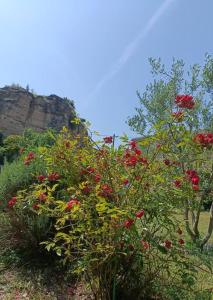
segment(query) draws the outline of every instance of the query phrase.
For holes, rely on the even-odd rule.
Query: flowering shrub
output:
[[[189,189],[187,180],[177,178],[177,171],[182,167],[169,157],[166,163],[158,155],[165,147],[156,147],[155,153],[141,151],[140,145],[123,137],[123,144],[116,149],[105,139],[101,142],[93,142],[87,137],[76,137],[74,140],[64,128],[51,148],[40,148],[35,160],[40,159],[45,167],[44,173],[37,173],[33,184],[27,189],[17,193],[15,202],[10,209],[18,214],[24,212],[25,215],[33,215],[39,217],[44,217],[51,221],[52,225],[48,238],[42,242],[48,251],[53,250],[66,262],[72,262],[73,273],[84,276],[90,284],[96,299],[110,299],[116,295],[121,299],[132,297],[144,298],[162,293],[159,289],[158,279],[164,282],[164,286],[179,284],[188,288],[195,280],[195,276],[190,266],[192,262],[184,249],[184,239],[180,236],[182,232],[180,225],[174,218],[174,209],[182,206],[181,188],[182,184]],[[199,178],[196,172],[190,175],[191,184],[196,185],[195,178]],[[167,275],[178,270],[172,283]]]

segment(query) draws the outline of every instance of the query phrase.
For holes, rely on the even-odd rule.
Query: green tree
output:
[[[174,99],[177,94],[191,94],[196,100],[196,106],[191,113],[192,118],[185,121],[189,128],[193,128],[193,130],[207,129],[208,130],[213,129],[213,56],[206,54],[203,66],[196,64],[189,67],[189,70],[185,71],[185,65],[183,60],[175,60],[174,58],[170,70],[167,70],[165,66],[160,59],[156,59],[150,58],[149,60],[151,67],[151,71],[154,77],[154,81],[146,86],[144,93],[137,92],[139,100],[139,107],[137,107],[135,115],[128,119],[128,123],[132,130],[142,135],[148,132],[154,124],[169,117],[174,107]]]
[[[182,60],[174,60],[170,70],[168,72],[160,60],[150,59],[153,74],[155,78],[154,82],[148,85],[142,96],[138,93],[140,104],[139,108],[136,108],[136,114],[128,120],[130,127],[135,131],[141,135],[146,135],[149,142],[144,144],[145,148],[153,148],[154,154],[156,143],[160,143],[160,151],[161,158],[165,161],[167,166],[171,166],[171,163],[177,163],[178,166],[175,171],[177,178],[176,184],[179,180],[183,190],[182,202],[184,207],[183,211],[186,229],[192,240],[202,248],[208,241],[213,231],[213,204],[212,199],[213,187],[212,183],[213,173],[213,163],[212,146],[205,143],[199,139],[213,133],[213,57],[206,54],[204,65],[202,66],[196,64],[190,67],[190,71],[184,72],[184,64]],[[209,223],[206,235],[203,237],[199,230],[199,223],[201,211],[205,203],[209,203],[210,213]],[[200,187],[189,187],[187,180],[187,173],[191,171],[199,174],[200,182]],[[193,106],[189,108],[177,104],[177,95],[193,96]],[[194,140],[197,133],[201,133],[200,137]],[[188,220],[191,214],[191,222]],[[193,188],[198,190],[193,192]]]

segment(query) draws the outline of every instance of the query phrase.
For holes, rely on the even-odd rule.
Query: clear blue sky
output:
[[[132,136],[133,134],[125,123],[127,117],[133,115],[137,103],[136,90],[143,91],[145,86],[151,79],[148,57],[161,57],[168,66],[172,62],[172,57],[183,58],[188,64],[197,62],[202,63],[206,51],[213,55],[213,0],[59,0],[0,0],[0,86],[13,83],[18,83],[25,87],[28,83],[38,94],[55,94],[68,97],[75,101],[77,112],[92,123],[92,128],[99,131],[103,134],[115,134],[119,135],[125,132]]]

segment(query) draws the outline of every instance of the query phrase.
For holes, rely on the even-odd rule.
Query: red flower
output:
[[[199,186],[197,185],[193,185],[192,188],[194,191],[199,191]]]
[[[165,240],[164,243],[165,248],[170,249],[172,246],[172,242],[169,240]]]
[[[180,188],[182,183],[181,180],[176,180],[175,179],[174,184],[177,188]]]
[[[185,243],[183,239],[179,239],[178,242],[181,246],[182,245]]]
[[[130,219],[128,219],[124,221],[124,225],[123,226],[128,229],[134,224],[134,219],[128,218]]]
[[[90,187],[86,185],[86,187],[85,185],[82,189],[82,192],[87,195],[88,194],[91,192],[91,187]]]
[[[17,198],[16,197],[12,197],[8,202],[8,207],[12,208],[15,204],[17,200]]]
[[[180,236],[182,234],[182,230],[179,228],[178,228],[177,232]]]
[[[103,139],[106,144],[109,144],[113,142],[113,137],[112,136],[108,136]]]
[[[144,250],[146,250],[150,248],[150,245],[147,241],[141,240],[142,245]]]
[[[137,146],[137,144],[135,140],[133,140],[129,142],[129,146],[130,145],[132,150],[136,148]]]
[[[199,180],[200,180],[198,176],[195,176],[191,178],[191,181],[193,185],[198,185],[199,184]]]
[[[74,205],[80,205],[80,203],[77,198],[71,198],[67,204],[66,210],[67,209],[69,210],[72,209]]]
[[[47,196],[45,193],[40,193],[39,198],[38,196],[39,201],[44,202],[46,200]]]
[[[39,182],[43,182],[44,181],[46,177],[44,175],[41,175],[37,176],[37,178]]]
[[[200,144],[200,145],[205,147],[213,145],[213,133],[200,133],[196,135],[193,140],[198,144]]]
[[[87,170],[88,174],[89,172],[90,174],[95,172],[95,169],[92,167],[88,166],[86,170]]]
[[[186,175],[187,174],[189,179],[193,178],[194,177],[198,176],[197,171],[189,169],[189,170],[186,171]]]
[[[139,157],[139,161],[143,164],[148,165],[148,162],[146,158],[142,157],[140,159]]]
[[[129,183],[129,180],[127,178],[123,180],[123,184],[126,185],[130,184]]]
[[[192,109],[194,107],[195,103],[192,96],[190,95],[177,95],[175,99],[175,102],[177,106],[183,108]]]
[[[142,176],[139,175],[135,176],[135,180],[138,181],[142,180],[141,179],[141,177]]]
[[[35,158],[35,154],[33,152],[29,152],[28,157],[28,159],[34,159]]]
[[[101,192],[99,194],[100,196],[107,197],[111,196],[111,195],[113,192],[112,188],[107,184],[103,184],[102,186],[101,184]]]
[[[101,175],[99,174],[95,174],[94,178],[95,182],[99,182],[101,179]]]
[[[169,159],[165,159],[164,161],[163,159],[164,164],[168,166],[170,166],[171,163]]]
[[[135,155],[131,155],[127,160],[126,158],[125,164],[128,166],[135,166],[137,164],[138,160],[136,156]]]
[[[156,147],[158,149],[162,148],[161,147],[161,144],[157,144]]]
[[[141,218],[144,214],[144,210],[141,210],[135,213],[136,218]]]
[[[38,210],[39,208],[39,204],[33,204],[32,207],[33,209]]]
[[[140,149],[136,148],[135,147],[134,151],[136,155],[141,155],[142,153],[142,151]]]
[[[60,177],[59,173],[55,172],[52,173],[48,175],[48,180],[52,182],[56,181],[61,178]]]

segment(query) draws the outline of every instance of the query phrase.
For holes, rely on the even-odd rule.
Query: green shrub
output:
[[[96,299],[131,299],[149,299],[156,297],[163,299],[176,299],[172,296],[178,296],[178,288],[182,286],[181,299],[189,292],[193,294],[193,287],[196,282],[196,269],[193,264],[194,262],[185,248],[178,222],[174,221],[173,214],[175,209],[181,206],[182,200],[179,190],[175,188],[173,183],[176,178],[176,166],[171,166],[169,173],[163,161],[156,156],[145,157],[136,143],[125,140],[123,145],[116,149],[112,146],[108,146],[112,141],[112,137],[107,137],[104,143],[100,142],[93,143],[88,137],[72,139],[65,129],[57,138],[55,144],[50,148],[40,148],[40,158],[46,167],[41,181],[35,180],[29,188],[18,192],[16,201],[12,205],[11,209],[17,216],[24,215],[30,218],[33,213],[38,217],[46,217],[51,220],[53,225],[44,242],[48,251],[53,250],[65,262],[72,263],[72,273],[85,278],[90,285]]]
[[[4,208],[7,204],[7,202],[11,197],[15,196],[17,191],[21,189],[27,188],[33,181],[35,174],[39,174],[40,173],[44,170],[44,166],[41,161],[37,161],[30,165],[26,168],[22,159],[18,159],[20,160],[16,160],[11,163],[5,162],[4,166],[1,167],[0,176],[0,198],[1,204],[0,208]]]

